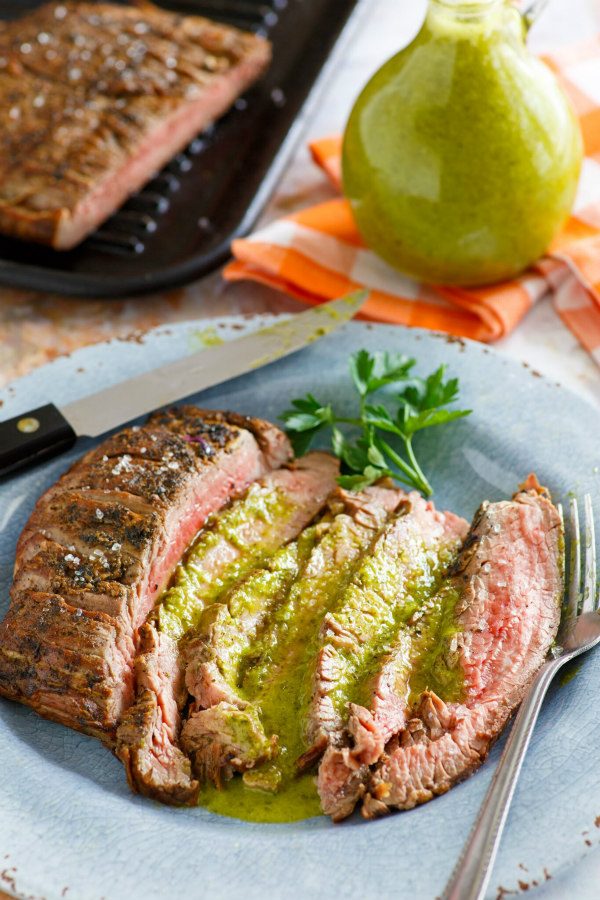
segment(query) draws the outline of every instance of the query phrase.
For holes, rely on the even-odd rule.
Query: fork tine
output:
[[[590,494],[586,494],[584,498],[585,522],[585,557],[582,612],[591,611],[597,607],[596,598],[596,548],[594,519],[592,503]]]
[[[565,592],[563,595],[563,610],[562,615],[565,616],[567,612],[568,598],[566,591],[566,583],[568,567],[567,556],[567,546],[565,524],[564,509],[563,504],[559,502],[556,506],[562,527],[563,541],[562,562],[565,585]]]
[[[560,520],[562,528],[563,536],[565,535],[565,524],[564,511],[563,504],[559,502],[556,505],[557,510]],[[563,545],[563,561],[566,573],[566,540]]]
[[[570,520],[571,542],[569,561],[569,585],[567,609],[568,615],[573,617],[577,616],[579,611],[581,572],[581,552],[579,518],[578,506],[576,498],[571,498],[569,506],[570,508]]]

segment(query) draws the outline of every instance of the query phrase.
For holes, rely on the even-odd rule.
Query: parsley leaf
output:
[[[335,418],[331,406],[322,406],[312,394],[307,394],[305,398],[296,399],[292,401],[292,408],[284,412],[281,417],[285,424],[296,455],[302,455],[306,453],[312,444],[314,439],[319,432],[328,425],[333,425]]]
[[[406,380],[410,371],[415,364],[415,360],[398,353],[378,351],[371,355],[365,350],[360,350],[350,358],[350,371],[357,390],[362,398],[386,385]]]
[[[471,410],[451,409],[446,408],[458,399],[459,383],[457,378],[445,379],[447,367],[441,366],[424,379],[414,374],[416,360],[399,353],[379,351],[372,354],[363,349],[352,355],[349,362],[351,379],[358,395],[359,408],[357,417],[339,416],[330,404],[324,403],[310,393],[291,402],[291,408],[281,415],[297,456],[306,453],[319,433],[330,428],[332,451],[342,461],[342,472],[337,482],[346,489],[359,490],[385,477],[391,477],[401,483],[418,489],[426,496],[431,496],[432,488],[416,457],[412,442],[415,435],[424,429],[447,424],[470,414]],[[396,407],[392,411],[385,402],[373,402],[375,394],[391,384],[402,388],[395,396]]]

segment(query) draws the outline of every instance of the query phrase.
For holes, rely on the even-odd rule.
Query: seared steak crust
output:
[[[192,776],[190,761],[178,747],[179,709],[185,701],[186,697],[177,643],[167,635],[158,633],[153,624],[144,624],[140,630],[140,647],[135,662],[136,699],[123,718],[117,733],[117,754],[124,764],[129,784],[132,790],[171,805],[190,805],[196,801],[199,786]]]
[[[79,243],[209,124],[219,117],[260,76],[270,61],[270,45],[263,38],[195,16],[181,16],[144,2],[129,7],[110,3],[63,2],[46,5],[0,29],[0,89],[5,113],[0,141],[0,231],[65,250]]]
[[[142,428],[129,428],[112,437],[77,461],[38,501],[18,543],[9,611],[0,626],[0,694],[32,706],[44,715],[112,742],[119,717],[132,699],[135,636],[183,552],[206,518],[266,471],[289,460],[292,450],[280,431],[265,423],[237,417],[187,407],[155,415]]]
[[[461,593],[457,611],[458,630],[456,651],[464,677],[464,697],[462,702],[445,703],[428,689],[422,693],[405,727],[392,741],[367,783],[368,792],[363,805],[363,814],[368,818],[388,812],[391,808],[408,809],[448,790],[482,763],[491,745],[522,698],[532,678],[542,664],[558,630],[562,589],[562,525],[557,510],[532,476],[510,502],[484,503],[476,516],[451,578]]]

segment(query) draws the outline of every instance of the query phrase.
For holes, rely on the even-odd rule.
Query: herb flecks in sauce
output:
[[[307,528],[299,539],[280,549],[266,565],[264,569],[258,569],[224,598],[222,603],[210,604],[201,616],[200,631],[205,637],[207,656],[216,660],[221,676],[233,691],[237,691],[241,668],[249,654],[252,654],[270,613],[274,613],[287,596],[290,588],[299,574],[314,544],[315,528]]]
[[[176,570],[171,587],[164,594],[157,612],[160,630],[177,639],[198,625],[205,606],[219,597],[229,588],[268,558],[277,546],[276,536],[282,520],[291,515],[292,507],[277,489],[256,483],[249,489],[246,496],[212,518],[200,534]],[[216,553],[222,558],[225,546],[229,550],[230,562],[215,573],[213,559]],[[256,541],[256,522],[261,524],[262,540]]]
[[[450,582],[443,585],[433,597],[423,605],[423,614],[414,627],[413,632],[409,703],[415,703],[422,692],[428,688],[446,702],[461,700],[463,689],[463,673],[458,661],[458,635],[460,631],[456,618],[456,608],[460,595],[456,586]]]
[[[265,736],[277,735],[277,751],[271,759],[226,783],[221,791],[206,785],[201,794],[201,805],[221,814],[263,822],[291,821],[321,813],[313,773],[298,775],[297,760],[307,749],[306,725],[311,699],[315,660],[323,639],[322,628],[327,616],[335,616],[339,627],[360,635],[360,644],[342,650],[343,674],[335,690],[335,702],[343,724],[350,701],[369,703],[373,677],[388,657],[397,668],[398,690],[412,696],[429,686],[445,700],[457,699],[462,689],[462,675],[455,656],[441,651],[456,630],[453,617],[457,594],[441,581],[457,550],[456,541],[428,548],[410,541],[395,557],[385,539],[394,525],[380,522],[376,529],[362,528],[344,513],[332,520],[328,517],[311,532],[317,537],[300,575],[276,608],[257,642],[248,646],[237,686],[240,698],[259,714]],[[334,561],[336,548],[347,547],[347,558]]]
[[[405,532],[400,548],[393,548],[394,532],[403,521],[398,520],[375,548],[374,554],[362,563],[328,629],[329,637],[335,649],[339,676],[332,693],[333,704],[340,717],[345,716],[349,702],[365,702],[365,687],[377,673],[383,660],[398,643],[401,630],[409,632],[412,640],[413,626],[409,625],[410,619],[428,604],[457,548],[455,544],[428,548]],[[346,636],[341,646],[336,646],[335,634]]]
[[[374,523],[361,525],[343,512],[334,518],[326,517],[312,532],[316,540],[302,571],[283,602],[276,608],[268,626],[253,647],[248,649],[239,689],[241,696],[259,710],[265,734],[278,737],[278,752],[273,760],[227,784],[221,793],[205,787],[200,801],[214,811],[258,821],[288,821],[319,814],[321,810],[312,774],[298,776],[296,764],[298,758],[306,749],[304,724],[310,697],[311,665],[318,647],[318,638],[323,618],[347,585],[358,561],[370,548],[379,529]]]

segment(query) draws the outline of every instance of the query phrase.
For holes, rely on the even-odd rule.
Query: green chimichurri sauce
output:
[[[199,803],[214,813],[257,822],[290,822],[321,814],[314,773],[298,775],[297,760],[308,750],[307,722],[310,708],[316,657],[324,642],[322,627],[326,616],[360,636],[358,648],[340,649],[341,675],[331,697],[343,725],[349,701],[370,705],[372,682],[385,660],[393,659],[398,689],[412,702],[427,687],[446,700],[460,699],[463,678],[452,645],[456,633],[455,608],[459,596],[451,581],[442,583],[443,576],[457,549],[453,544],[432,550],[410,543],[394,558],[386,541],[380,542],[384,522],[361,526],[348,515],[327,516],[281,550],[277,530],[290,510],[277,492],[255,485],[246,496],[215,517],[199,536],[178,569],[172,586],[164,595],[157,614],[160,629],[179,639],[188,635],[201,635],[210,657],[240,703],[224,714],[236,741],[238,734],[251,762],[262,756],[275,735],[277,748],[266,761],[227,781],[220,790],[208,783],[202,787]],[[257,543],[244,537],[247,523],[263,523],[262,539]],[[398,594],[398,579],[402,579],[405,589]]]
[[[248,491],[246,495],[216,516],[206,525],[175,572],[172,584],[163,596],[157,612],[160,630],[177,639],[198,625],[204,608],[219,597],[253,569],[264,562],[280,546],[278,535],[282,522],[291,515],[292,508],[278,489],[256,483]],[[262,524],[262,540],[256,541],[256,521]],[[224,561],[215,560],[219,555]],[[247,530],[249,522],[254,526]]]
[[[296,761],[306,751],[305,722],[310,697],[312,666],[318,646],[319,634],[324,615],[332,608],[347,586],[358,561],[371,545],[374,535],[373,529],[359,527],[350,517],[341,514],[332,522],[326,517],[318,528],[319,534],[311,567],[310,556],[305,557],[303,570],[280,603],[261,637],[249,648],[241,669],[239,695],[258,709],[266,736],[277,735],[278,749],[274,759],[228,782],[221,792],[211,786],[203,788],[200,803],[215,812],[253,821],[272,822],[292,821],[321,814],[321,809],[313,774],[298,775]],[[347,548],[343,559],[335,558],[340,543]]]
[[[281,823],[297,821],[321,815],[322,811],[316,788],[314,776],[304,775],[289,782],[277,794],[248,788],[242,778],[237,777],[228,782],[224,789],[219,790],[212,785],[205,785],[202,789],[199,800],[200,805],[217,814],[253,822],[268,823]]]
[[[263,652],[268,652],[268,668],[255,659],[246,671],[241,692],[259,713],[266,735],[277,734],[278,752],[274,759],[228,782],[221,791],[209,785],[203,788],[200,801],[205,807],[220,814],[260,822],[294,821],[320,814],[320,805],[313,774],[297,775],[297,760],[306,750],[306,718],[310,703],[313,669],[323,617],[331,608],[340,620],[356,611],[356,574],[349,586],[344,587],[356,565],[356,559],[346,572],[326,569],[319,584],[301,575],[279,610],[275,621],[288,623],[279,643],[263,645]],[[383,617],[380,610],[377,638],[373,637],[363,658],[356,663],[349,653],[347,673],[335,695],[336,706],[345,713],[350,701],[368,704],[370,700],[370,682],[393,645],[401,644],[406,653],[398,659],[398,678],[406,680],[405,691],[411,702],[428,686],[446,700],[459,700],[462,689],[462,675],[450,651],[452,637],[457,631],[453,615],[459,593],[449,585],[440,588],[441,577],[457,548],[449,546],[434,554],[418,556],[424,567],[413,572],[406,604],[395,611],[389,595]],[[359,567],[365,583],[372,592],[385,573],[365,558]],[[374,612],[372,595],[367,589],[363,613],[367,621]],[[420,608],[424,613],[414,625],[408,625],[408,619]],[[303,602],[319,596],[320,602],[307,611]],[[392,572],[388,572],[386,580],[390,591]],[[327,540],[324,547],[317,546],[317,553],[325,552]],[[277,632],[272,625],[271,638]]]
[[[342,181],[360,231],[367,244],[393,266],[428,283],[472,285],[491,283],[515,276],[543,254],[570,211],[575,195],[581,163],[581,138],[572,110],[547,67],[525,50],[520,15],[511,3],[431,2],[426,22],[413,42],[381,67],[364,89],[354,107],[345,132]]]
[[[460,594],[453,584],[447,584],[442,586],[433,599],[431,608],[423,618],[421,626],[418,625],[413,640],[412,668],[409,683],[409,704],[414,703],[422,692],[428,688],[446,702],[458,701],[462,698],[463,684],[463,673],[458,664],[458,655],[452,639],[460,632],[456,622],[455,611]]]

